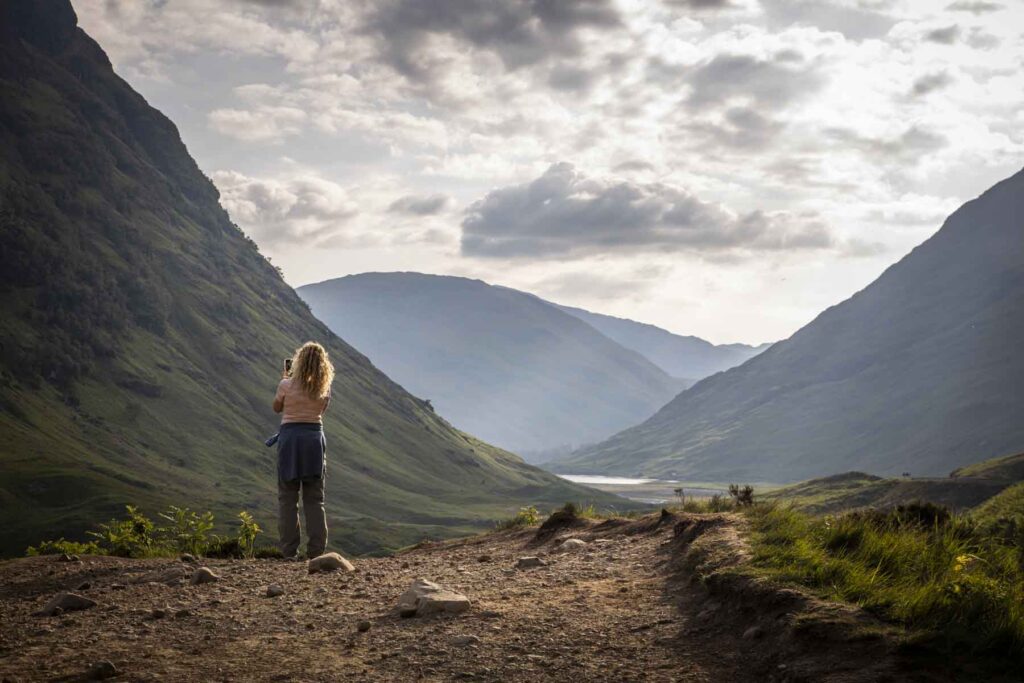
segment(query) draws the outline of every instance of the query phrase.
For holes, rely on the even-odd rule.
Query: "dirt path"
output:
[[[97,662],[109,660],[119,672],[115,680],[308,681],[476,680],[483,681],[707,681],[731,672],[725,664],[708,669],[680,635],[686,624],[667,588],[671,525],[639,533],[635,524],[564,532],[540,546],[533,539],[534,530],[495,534],[422,548],[393,557],[356,560],[356,574],[307,574],[305,564],[270,561],[207,561],[221,580],[195,587],[184,581],[136,583],[185,565],[176,561],[89,557],[80,562],[61,562],[52,557],[16,560],[0,564],[0,674],[9,681],[78,678]],[[428,578],[469,596],[474,606],[461,616],[403,619],[392,612],[397,598],[417,576]],[[93,608],[50,618],[30,615],[61,590],[73,590],[98,602]],[[571,553],[546,555],[555,541],[568,535],[587,539],[587,547]],[[514,569],[518,556],[543,554],[550,565],[532,569]],[[282,584],[286,594],[272,599],[264,596],[269,583]],[[474,635],[480,642],[456,646],[454,637]],[[356,629],[362,619],[373,624],[365,633]],[[154,618],[153,609],[164,610],[164,617]]]

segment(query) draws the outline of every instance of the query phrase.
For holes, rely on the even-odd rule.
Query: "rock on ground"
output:
[[[581,539],[575,538],[570,538],[565,540],[557,547],[555,551],[561,553],[576,551],[586,547],[587,543]]]
[[[471,605],[469,598],[423,578],[419,578],[401,595],[398,601],[398,610],[404,614],[412,613],[416,616],[422,616],[440,613],[459,614],[467,611]]]
[[[188,574],[188,569],[180,564],[176,564],[173,566],[147,572],[131,579],[129,583],[136,584],[154,583],[173,584],[185,578]]]
[[[213,582],[219,580],[220,577],[207,567],[199,567],[192,575],[190,581],[192,585],[198,585]]]
[[[540,558],[535,556],[519,557],[516,566],[517,569],[522,569],[547,566],[547,562]]]
[[[97,604],[95,601],[77,594],[65,592],[55,596],[40,610],[33,614],[37,616],[53,616],[65,612],[83,610],[93,607]]]
[[[321,572],[327,572],[341,570],[348,572],[354,572],[355,568],[349,561],[336,552],[323,554],[308,561],[308,570],[310,574]]]
[[[466,646],[474,644],[478,644],[482,641],[478,636],[470,634],[463,635],[459,635],[453,636],[450,640],[450,644],[457,646]]]
[[[266,590],[266,596],[269,598],[277,597],[285,593],[285,589],[279,584],[270,584]]]
[[[86,673],[85,680],[104,680],[112,678],[119,675],[120,673],[113,663],[105,660],[95,663]]]

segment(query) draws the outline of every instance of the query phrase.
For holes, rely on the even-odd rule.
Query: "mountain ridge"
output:
[[[570,314],[576,316],[613,340],[640,353],[674,377],[694,382],[742,363],[770,347],[771,343],[752,345],[737,343],[717,345],[694,335],[682,335],[671,332],[655,325],[621,317],[597,313],[580,308],[558,304],[553,304]]]

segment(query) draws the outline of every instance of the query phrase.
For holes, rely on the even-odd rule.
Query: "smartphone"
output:
[[[284,369],[286,374],[290,374],[292,367],[292,358],[285,358],[284,361]]]

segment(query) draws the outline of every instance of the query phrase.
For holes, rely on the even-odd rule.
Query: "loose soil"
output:
[[[355,559],[355,573],[308,574],[305,562],[200,560],[221,578],[216,582],[192,586],[187,579],[196,566],[178,561],[87,557],[67,563],[50,556],[0,562],[0,681],[82,680],[95,665],[108,660],[118,672],[109,680],[162,681],[692,681],[905,680],[887,675],[889,650],[874,643],[863,654],[847,647],[836,649],[835,679],[819,677],[829,666],[825,649],[793,646],[795,630],[782,623],[807,605],[789,606],[741,585],[728,600],[729,582],[707,582],[699,577],[743,561],[742,522],[733,516],[691,515],[684,519],[653,516],[637,520],[573,521],[559,528],[513,530],[419,547],[391,557]],[[469,596],[473,607],[463,615],[403,618],[394,610],[399,595],[419,576]],[[60,591],[73,591],[98,602],[94,608],[50,617],[31,615]],[[556,546],[570,536],[588,542],[583,549],[558,554]],[[516,570],[518,557],[541,556],[548,566]],[[694,555],[695,540],[707,529],[714,550]],[[286,593],[267,598],[267,585],[280,584]]]

